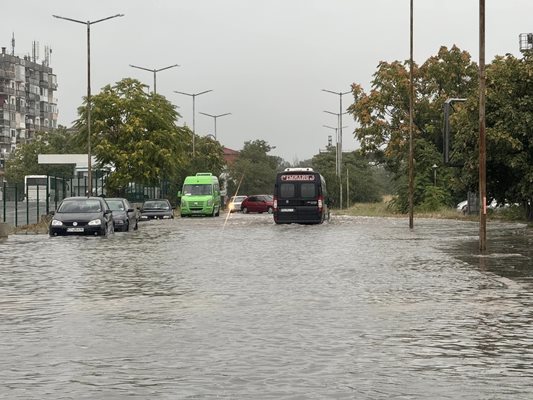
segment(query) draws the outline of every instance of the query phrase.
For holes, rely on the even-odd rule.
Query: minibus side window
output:
[[[317,196],[316,189],[316,185],[313,183],[302,183],[300,188],[301,192],[301,197],[304,198],[316,198]]]
[[[294,198],[295,196],[295,185],[292,183],[281,183],[280,188],[280,197],[283,198]]]

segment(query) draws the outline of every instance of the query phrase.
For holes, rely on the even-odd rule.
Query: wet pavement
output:
[[[464,399],[533,399],[533,236],[520,224],[489,223],[487,255],[478,255],[478,224],[464,221],[415,219],[415,231],[409,231],[407,220],[333,216],[331,222],[319,226],[275,225],[271,216],[231,214],[230,218],[193,218],[143,222],[138,231],[115,234],[108,238],[80,237],[49,238],[45,235],[16,235],[0,242],[0,399]]]

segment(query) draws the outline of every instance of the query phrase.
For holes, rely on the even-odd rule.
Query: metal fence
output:
[[[50,176],[39,179],[28,179],[24,182],[11,184],[6,182],[0,185],[0,221],[15,226],[29,225],[39,223],[43,217],[56,210],[62,200],[67,197],[78,196],[86,196],[88,192],[88,182],[86,177],[73,177],[69,178]],[[162,182],[160,186],[149,186],[135,183],[131,183],[128,187],[113,195],[126,198],[133,203],[141,203],[147,199],[164,198],[172,199],[171,186],[168,182]],[[96,174],[93,180],[92,191],[94,196],[108,197],[108,193],[106,188],[107,174]]]

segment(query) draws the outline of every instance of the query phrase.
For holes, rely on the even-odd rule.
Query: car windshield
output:
[[[146,209],[162,209],[167,210],[170,208],[167,202],[163,201],[147,201],[146,203],[145,201],[143,208]]]
[[[120,200],[107,200],[107,202],[109,206],[112,211],[124,211],[125,209],[125,207],[122,201]]]
[[[101,212],[101,206],[100,201],[96,200],[88,199],[73,199],[71,200],[64,200],[60,206],[58,210],[59,213],[90,213]]]
[[[212,193],[212,185],[208,184],[187,184],[183,186],[183,193],[185,196],[198,195],[211,195]]]

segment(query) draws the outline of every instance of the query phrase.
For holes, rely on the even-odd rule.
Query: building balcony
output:
[[[14,80],[15,78],[15,72],[13,71],[7,70],[3,70],[5,69],[0,68],[0,78],[10,79]]]
[[[0,106],[0,110],[9,111],[16,111],[16,106],[11,104],[4,103],[3,106],[1,103]]]
[[[4,94],[15,95],[15,89],[12,88],[4,85],[0,85],[0,94]]]

